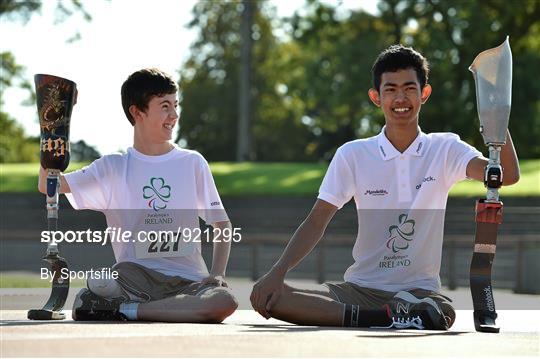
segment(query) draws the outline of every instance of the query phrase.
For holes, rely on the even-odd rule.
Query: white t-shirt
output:
[[[209,274],[201,254],[201,240],[208,239],[202,234],[196,240],[197,228],[200,232],[199,217],[209,224],[229,220],[216,188],[207,162],[199,153],[176,147],[164,155],[152,156],[145,155],[130,147],[126,154],[113,154],[104,156],[83,169],[64,175],[72,192],[66,195],[74,209],[89,209],[104,212],[109,227],[116,228],[119,233],[131,232],[132,236],[119,241],[111,241],[117,262],[131,261],[165,274],[181,276],[198,282]],[[170,231],[171,234],[157,235],[153,232]],[[174,238],[178,239],[177,243],[172,242]]]
[[[420,133],[410,146],[402,153],[395,149],[385,135],[383,129],[379,135],[346,143],[338,149],[330,165],[320,188],[318,197],[340,208],[354,197],[358,214],[358,233],[353,250],[354,263],[344,274],[344,280],[361,286],[394,292],[416,288],[438,291],[440,287],[439,276],[444,226],[444,215],[448,194],[453,184],[466,178],[466,167],[470,160],[481,155],[475,148],[460,140],[459,136],[451,133]]]

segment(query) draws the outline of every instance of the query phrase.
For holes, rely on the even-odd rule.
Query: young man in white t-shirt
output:
[[[321,185],[318,198],[311,212],[293,235],[280,259],[255,285],[250,298],[253,308],[266,318],[273,317],[296,324],[359,327],[384,327],[446,330],[454,323],[455,312],[444,296],[440,295],[440,269],[443,233],[444,215],[448,193],[453,184],[466,178],[482,181],[487,160],[482,154],[451,133],[422,133],[418,125],[420,108],[429,99],[432,89],[428,82],[428,63],[422,55],[412,49],[399,45],[388,48],[379,55],[372,68],[373,86],[368,93],[372,102],[383,111],[386,124],[379,135],[346,143],[337,150]],[[358,234],[353,250],[354,263],[345,273],[343,283],[326,283],[315,290],[302,290],[284,283],[285,274],[300,262],[316,245],[336,211],[352,198],[354,198],[358,214]],[[504,186],[516,183],[519,178],[518,160],[511,138],[508,132],[506,145],[501,148],[501,163],[504,169]]]
[[[144,69],[131,74],[122,86],[121,93],[123,110],[134,129],[134,143],[125,154],[113,154],[104,156],[83,169],[61,176],[60,192],[65,193],[74,209],[89,209],[104,212],[109,227],[123,234],[130,233],[127,237],[110,236],[116,260],[113,272],[119,273],[117,279],[87,278],[88,289],[82,289],[76,297],[72,313],[74,320],[133,320],[179,322],[221,322],[237,309],[237,303],[224,278],[230,250],[230,237],[224,236],[232,228],[216,188],[207,162],[198,152],[182,149],[170,143],[173,130],[178,120],[177,86],[173,78],[157,69]],[[201,254],[201,240],[212,240],[199,231],[199,217],[214,227],[212,268],[209,273]],[[41,168],[39,188],[44,194],[46,172]]]

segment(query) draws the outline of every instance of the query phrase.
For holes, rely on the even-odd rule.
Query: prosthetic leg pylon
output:
[[[59,256],[58,245],[52,240],[48,245],[46,253],[43,259],[50,263],[53,276],[51,293],[48,300],[42,309],[32,309],[28,311],[27,318],[33,320],[60,320],[65,319],[65,314],[61,312],[66,302],[69,290],[69,276],[62,275],[67,272],[68,266],[66,260]],[[59,203],[60,170],[48,170],[47,183],[47,202],[46,206],[47,210],[48,231],[56,231],[57,227]]]
[[[485,170],[484,182],[488,190],[487,198],[476,200],[476,230],[474,250],[470,268],[470,286],[474,307],[473,317],[476,331],[496,333],[500,330],[495,321],[497,317],[491,282],[491,272],[493,261],[495,256],[498,225],[502,223],[503,203],[499,200],[498,189],[502,184],[502,170],[499,159],[500,146],[489,146],[490,158]]]

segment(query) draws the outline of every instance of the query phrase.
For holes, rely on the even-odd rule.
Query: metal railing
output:
[[[493,280],[494,286],[513,290],[517,293],[540,293],[540,261],[534,259],[540,257],[540,237],[535,234],[523,234],[519,235],[503,235],[499,237],[493,269]],[[296,276],[316,279],[320,283],[341,276],[352,261],[352,249],[354,242],[354,238],[339,236],[329,236],[320,241],[313,251],[305,258],[310,264],[296,272]],[[441,272],[441,279],[444,285],[451,289],[469,285],[469,268],[474,242],[474,235],[447,235],[443,241]],[[242,245],[249,246],[249,270],[251,279],[256,280],[270,269],[272,264],[282,252],[287,240],[283,235],[274,236],[251,234],[249,242]],[[350,257],[348,261],[343,259],[343,254],[348,252]]]

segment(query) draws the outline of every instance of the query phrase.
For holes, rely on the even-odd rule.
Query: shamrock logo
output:
[[[143,199],[151,199],[148,203],[148,207],[153,208],[155,212],[166,208],[166,204],[169,200],[171,192],[171,187],[165,184],[165,182],[163,178],[152,177],[150,180],[150,185],[144,186],[143,189]]]
[[[415,221],[411,219],[408,219],[408,214],[401,214],[398,219],[399,225],[391,225],[389,228],[389,238],[386,244],[387,248],[391,249],[394,254],[402,250],[406,250],[409,246],[409,242],[413,240]]]

